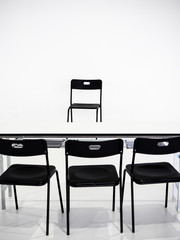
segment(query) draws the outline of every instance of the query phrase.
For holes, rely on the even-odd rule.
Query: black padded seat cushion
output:
[[[74,187],[93,186],[101,186],[105,185],[114,186],[119,184],[119,180],[115,166],[111,165],[88,165],[84,166],[73,166],[69,167],[69,181],[70,185]]]
[[[134,164],[134,168],[133,179],[137,184],[159,183],[174,182],[179,182],[180,180],[180,174],[170,163],[166,162],[160,162],[156,163],[148,163],[138,164]],[[128,164],[126,167],[127,172],[131,175],[131,164]]]
[[[15,165],[11,165],[0,177],[0,184],[4,184],[21,185],[40,186],[41,186],[47,183],[47,179],[51,177],[55,172],[56,170],[55,166],[49,166],[49,175],[47,178],[47,166],[45,165],[31,165],[25,164],[27,165],[21,164],[13,164]]]
[[[71,106],[71,108],[75,108],[79,109],[77,108],[82,109],[96,109],[100,107],[100,104],[96,104],[86,103],[73,103]]]

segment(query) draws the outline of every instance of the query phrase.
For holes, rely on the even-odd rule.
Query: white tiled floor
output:
[[[35,240],[56,239],[67,240],[65,239],[76,240],[128,240],[138,240],[142,239],[147,240],[159,240],[163,239],[168,240],[180,240],[180,214],[176,210],[176,201],[170,199],[169,204],[167,209],[164,208],[164,200],[136,200],[135,208],[136,210],[136,233],[131,233],[131,219],[130,204],[129,200],[125,200],[124,205],[124,233],[120,235],[119,228],[119,205],[117,200],[116,203],[116,212],[111,212],[111,201],[103,201],[93,200],[89,201],[85,200],[81,201],[75,200],[71,200],[71,208],[70,217],[71,221],[70,236],[66,236],[66,215],[61,213],[59,203],[57,200],[52,200],[50,208],[50,235],[45,237],[46,210],[46,202],[43,200],[30,200],[33,193],[33,189],[28,196],[27,192],[23,193],[21,188],[19,191],[19,210],[16,212],[14,205],[14,200],[7,198],[7,210],[0,211],[0,239],[5,240],[27,240],[31,239]],[[35,188],[34,196],[38,196],[37,188]],[[145,187],[143,193],[147,196]]]

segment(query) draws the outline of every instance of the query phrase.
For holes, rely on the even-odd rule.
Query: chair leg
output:
[[[100,107],[100,122],[102,122],[102,107]]]
[[[124,193],[125,182],[126,172],[126,168],[124,171],[123,178],[122,191],[122,201],[123,203]]]
[[[113,196],[112,207],[112,211],[116,210],[115,209],[115,186],[113,186]]]
[[[16,187],[17,186],[13,185],[14,191],[15,202],[16,210],[18,210],[18,203],[17,196]]]
[[[69,115],[71,115],[71,122],[73,122],[73,112],[71,107],[69,107],[67,113],[67,122],[69,122]]]
[[[70,233],[69,228],[70,228],[69,223],[69,218],[70,204],[70,188],[68,184],[66,187],[66,213],[67,227],[67,235],[71,234]]]
[[[98,107],[96,110],[96,122],[98,122]]]
[[[166,187],[165,200],[165,208],[167,208],[168,200],[168,188],[169,184],[167,183],[166,182]]]
[[[69,205],[69,213],[70,211],[70,186],[69,189],[68,193],[69,195],[68,194],[69,203],[68,201]]]
[[[56,169],[56,175],[58,188],[60,203],[62,213],[64,213],[64,209],[63,204],[61,191],[59,177],[58,171]]]
[[[67,115],[67,122],[69,122],[69,114],[70,108],[68,108]]]
[[[132,218],[132,231],[134,234],[135,230],[135,226],[134,211],[134,194],[133,183],[133,179],[131,176],[131,204]]]
[[[71,107],[71,122],[73,122],[73,112]]]
[[[47,210],[46,225],[46,235],[49,235],[49,210],[50,196],[50,179],[47,183]]]
[[[120,178],[120,186],[119,184],[120,188],[119,186],[120,198],[120,232],[123,233],[123,204],[122,189],[122,182]]]

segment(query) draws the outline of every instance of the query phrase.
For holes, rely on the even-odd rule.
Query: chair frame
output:
[[[67,235],[71,234],[70,233],[70,219],[69,215],[70,209],[70,187],[72,187],[69,178],[69,166],[68,162],[69,160],[69,156],[73,156],[81,158],[98,158],[109,157],[117,154],[120,155],[119,166],[119,177],[118,175],[119,180],[118,185],[119,183],[120,204],[120,231],[122,234],[123,230],[123,219],[122,198],[122,169],[123,147],[123,140],[121,139],[115,139],[117,140],[99,141],[84,141],[70,140],[66,141],[65,145],[66,171],[66,201],[67,229]],[[115,209],[115,189],[116,185],[101,184],[96,186],[92,185],[93,186],[87,186],[83,184],[82,186],[75,186],[78,187],[106,187],[110,186],[113,187],[112,211],[116,210]],[[97,145],[102,147],[102,151],[91,151],[90,146],[94,146],[92,145],[98,146]],[[112,147],[112,149],[108,148],[108,145]],[[75,165],[74,163],[73,166]]]
[[[125,183],[126,171],[129,175],[131,180],[130,184],[131,186],[131,206],[132,226],[132,231],[134,234],[135,230],[135,224],[134,203],[134,187],[133,183],[135,182],[134,178],[134,173],[135,157],[137,153],[141,154],[150,155],[166,155],[175,153],[180,151],[180,137],[176,137],[172,138],[158,138],[154,139],[150,138],[136,138],[134,142],[133,153],[132,157],[131,172],[129,173],[126,168],[124,170],[122,188],[122,194],[124,199],[124,193]],[[149,184],[155,184],[164,183],[166,184],[165,195],[165,208],[167,208],[168,200],[168,191],[169,183],[172,182],[170,183],[176,182],[171,180],[167,181],[153,181],[153,183],[151,179],[151,181],[144,183],[140,183],[136,182],[138,184],[144,185]],[[165,144],[168,143],[168,145]]]
[[[56,176],[58,189],[60,204],[61,210],[63,214],[64,210],[61,191],[59,177],[58,171],[55,169],[51,176],[49,173],[50,169],[47,145],[46,141],[42,139],[30,140],[29,139],[23,140],[12,140],[0,139],[0,154],[15,157],[30,157],[34,156],[45,155],[46,164],[47,168],[47,178],[45,183],[39,183],[39,185],[36,184],[26,183],[22,180],[19,180],[19,182],[13,182],[13,180],[9,180],[3,183],[3,180],[0,180],[0,184],[4,185],[13,185],[14,194],[15,200],[15,206],[18,211],[18,201],[17,196],[16,185],[33,186],[41,186],[47,184],[47,201],[46,222],[46,235],[49,235],[49,218],[50,196],[50,180],[52,176],[56,173]],[[30,166],[33,164],[29,165]],[[46,165],[41,165],[44,166]]]
[[[71,122],[73,122],[73,109],[95,109],[96,111],[96,122],[98,122],[98,113],[100,110],[100,122],[102,122],[102,80],[98,79],[93,80],[73,79],[71,80],[70,97],[70,105],[67,112],[67,122],[69,122],[69,114],[71,117]],[[94,108],[86,106],[82,108],[79,107],[77,108],[73,106],[73,90],[99,90],[100,92],[100,97],[98,105],[99,105],[96,109],[94,106]],[[90,103],[86,105],[91,105],[91,103]]]

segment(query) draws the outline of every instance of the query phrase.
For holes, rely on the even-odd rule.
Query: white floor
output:
[[[0,240],[45,240],[49,239],[58,240],[144,240],[180,240],[180,213],[177,212],[177,203],[175,199],[172,199],[172,187],[170,184],[169,195],[169,202],[167,210],[164,207],[165,184],[143,186],[135,185],[135,211],[136,231],[133,235],[131,231],[130,187],[129,177],[127,175],[127,181],[125,186],[124,205],[124,233],[120,235],[119,216],[119,194],[117,189],[116,198],[116,207],[115,212],[111,211],[112,188],[88,188],[78,189],[72,188],[71,193],[70,228],[70,236],[66,236],[66,214],[61,214],[58,198],[56,180],[55,176],[52,178],[51,183],[50,223],[50,232],[49,236],[45,236],[46,218],[46,187],[17,187],[18,198],[19,202],[19,210],[15,211],[14,198],[8,198],[8,193],[6,190],[6,210],[2,210],[0,205]],[[64,148],[53,149],[49,151],[52,164],[55,164],[59,172],[64,204],[66,209],[65,198],[65,170],[64,161],[58,161],[64,158]],[[124,150],[124,165],[131,161],[131,150]]]
[[[75,200],[71,200],[71,209],[70,216],[71,226],[70,230],[71,232],[70,236],[66,236],[66,214],[61,214],[60,207],[58,200],[54,200],[54,195],[52,198],[50,208],[50,232],[49,236],[45,236],[46,211],[46,204],[45,200],[40,200],[43,194],[45,197],[45,188],[42,188],[42,193],[38,187],[27,190],[27,188],[19,187],[18,191],[19,201],[19,210],[16,212],[14,205],[14,199],[7,197],[7,210],[0,210],[0,239],[3,240],[27,240],[31,239],[38,240],[52,239],[65,240],[92,240],[138,240],[142,239],[147,240],[159,240],[163,239],[168,240],[180,240],[180,213],[177,212],[176,207],[176,201],[170,198],[169,204],[167,209],[164,208],[164,200],[154,200],[150,197],[149,188],[143,187],[143,192],[142,199],[148,199],[146,200],[136,200],[135,206],[136,212],[136,233],[131,233],[131,221],[130,202],[127,198],[124,203],[124,233],[120,235],[119,228],[119,204],[116,200],[116,212],[111,212],[111,201],[103,201],[93,200],[89,201],[85,200],[81,201]],[[158,194],[158,188],[155,188],[157,192]]]

